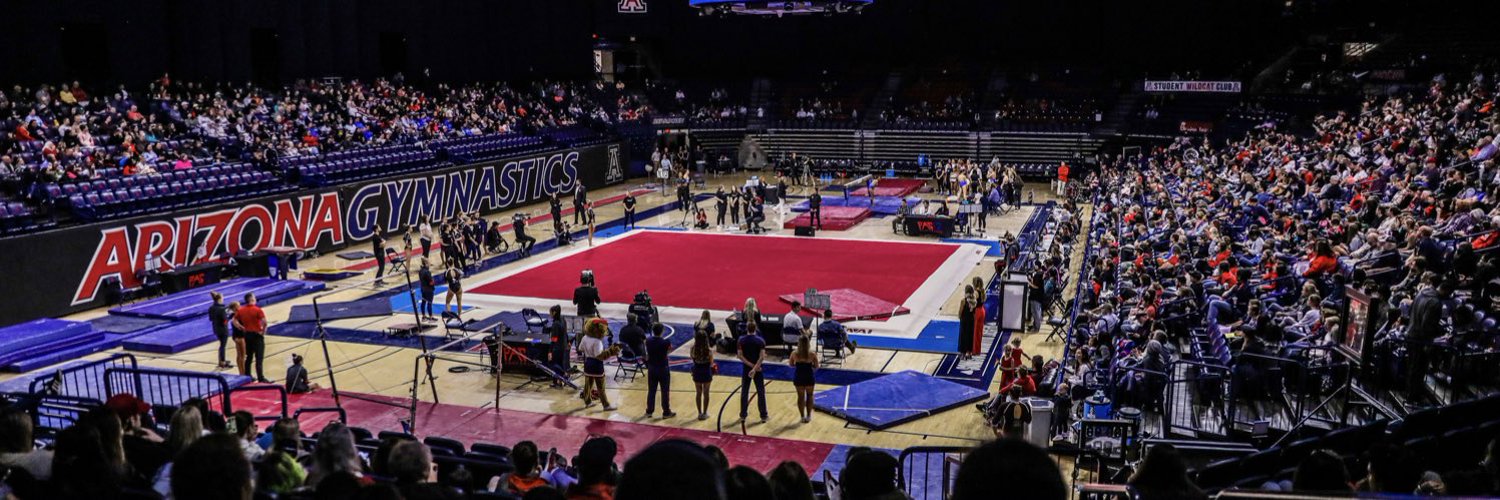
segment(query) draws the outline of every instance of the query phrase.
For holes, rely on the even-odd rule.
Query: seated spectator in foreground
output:
[[[505,491],[519,495],[541,486],[550,486],[548,479],[543,477],[541,473],[542,468],[536,444],[530,441],[522,441],[514,446],[510,451],[509,459],[515,471],[494,478],[490,486],[490,491]]]
[[[618,450],[616,442],[610,437],[597,437],[584,442],[575,461],[575,465],[578,476],[577,483],[569,487],[566,494],[567,500],[608,500],[614,498],[616,478],[614,460]]]
[[[252,414],[245,411],[236,411],[230,416],[229,425],[230,434],[239,438],[242,449],[247,459],[251,461],[259,461],[266,451],[255,442],[260,433]]]
[[[438,499],[451,498],[456,500],[459,496],[455,491],[441,487],[433,483],[436,470],[433,464],[430,450],[425,444],[410,440],[404,440],[394,446],[387,463],[387,470],[394,477],[397,488],[404,498],[413,500],[420,499]]]
[[[314,466],[308,475],[307,484],[321,490],[324,479],[341,473],[351,475],[359,485],[367,485],[373,483],[372,479],[364,475],[364,467],[355,445],[355,440],[351,431],[341,423],[334,422],[327,425],[318,435],[318,440],[314,453]]]
[[[165,440],[152,430],[144,425],[142,419],[150,413],[151,405],[129,394],[122,393],[111,396],[105,405],[120,421],[123,427],[122,445],[126,459],[139,473],[146,477],[153,477],[162,464],[170,460],[172,456],[164,444]]]
[[[1046,452],[1027,442],[1013,439],[1002,439],[982,445],[965,457],[958,471],[951,500],[985,500],[1001,498],[1021,498],[1039,500],[1062,500],[1068,498],[1068,489],[1056,464]],[[1005,481],[998,478],[1027,478],[1019,481]]]
[[[238,439],[234,436],[225,434],[214,434],[195,441],[178,455],[174,461],[176,470],[171,479],[171,498],[186,500],[249,500],[253,495],[250,463],[245,457]]]
[[[1207,494],[1197,487],[1188,475],[1187,467],[1180,454],[1173,446],[1164,444],[1152,447],[1127,483],[1132,487],[1140,498],[1158,500],[1201,500],[1207,498]]]
[[[900,464],[896,458],[884,452],[867,449],[851,451],[844,468],[839,474],[839,481],[840,498],[848,500],[888,500],[905,499],[906,495],[897,488],[897,482]]]
[[[33,423],[30,415],[23,411],[13,408],[0,409],[0,466],[23,469],[36,480],[45,481],[51,478],[52,473],[53,451],[36,448],[33,438]]]
[[[185,403],[173,415],[166,447],[173,457],[179,456],[193,443],[204,436],[204,423],[198,408]],[[171,497],[173,469],[176,462],[175,458],[159,468],[154,477],[153,489],[164,497]]]
[[[690,441],[671,439],[654,443],[626,462],[625,469],[615,493],[615,500],[721,500],[725,498],[724,473],[718,462],[706,449]]]
[[[769,474],[768,479],[770,481],[774,496],[778,500],[812,500],[816,498],[810,478],[804,468],[796,462],[790,461],[783,461]]]
[[[737,466],[730,469],[724,479],[727,500],[755,500],[776,498],[769,482],[764,476],[754,469],[744,466]]]

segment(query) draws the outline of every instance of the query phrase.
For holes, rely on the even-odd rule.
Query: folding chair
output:
[[[549,326],[549,320],[534,309],[526,308],[521,310],[521,314],[526,324],[528,334],[533,333],[533,328],[545,331]]]
[[[830,336],[818,338],[818,353],[821,358],[821,364],[826,365],[842,365],[845,358],[842,339]]]
[[[1044,342],[1051,341],[1055,339],[1061,340],[1066,338],[1066,328],[1068,324],[1068,318],[1057,316],[1049,316],[1045,323],[1051,327],[1048,335],[1044,338]]]
[[[616,381],[627,380],[634,381],[637,376],[645,369],[644,361],[644,357],[636,354],[628,346],[624,346],[621,352],[612,363],[616,368],[614,378]]]
[[[468,332],[467,328],[476,321],[473,319],[462,319],[457,313],[449,311],[443,311],[441,314],[442,323],[445,333],[445,338],[452,339],[461,338]]]

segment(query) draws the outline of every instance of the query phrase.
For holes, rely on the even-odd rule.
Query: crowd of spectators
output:
[[[963,95],[946,95],[941,101],[933,100],[923,100],[893,107],[882,112],[881,118],[885,122],[898,125],[913,122],[931,122],[970,123],[974,121],[976,117],[972,109],[972,98],[967,98]]]
[[[405,433],[381,433],[378,438],[361,429],[335,421],[308,437],[296,419],[282,418],[262,429],[251,414],[240,410],[225,416],[197,397],[164,412],[128,394],[117,394],[101,407],[85,410],[73,425],[38,433],[32,415],[20,407],[0,408],[0,495],[16,499],[236,499],[266,498],[321,499],[462,499],[466,498],[602,500],[614,499],[773,500],[815,500],[817,490],[806,468],[787,460],[766,473],[742,465],[733,467],[720,449],[682,440],[659,440],[625,460],[612,437],[590,436],[570,458],[525,439],[508,448],[488,444],[483,452],[465,450],[460,442],[438,438],[420,439]],[[962,500],[993,498],[998,494],[1024,492],[1027,498],[1058,500],[1068,497],[1058,466],[1040,449],[1020,441],[1008,440],[986,444],[971,451],[958,471],[952,498]],[[836,470],[839,480],[822,486],[840,498],[855,500],[897,500],[907,498],[897,457],[884,451],[855,446]],[[1029,478],[1017,486],[992,480],[1000,476]],[[168,425],[157,425],[152,416],[164,415]]]
[[[77,83],[0,92],[0,177],[49,182],[88,180],[116,170],[122,175],[142,175],[228,160],[270,161],[282,157],[309,155],[392,144],[407,144],[458,137],[513,132],[533,133],[585,123],[614,123],[639,120],[650,112],[643,98],[622,83],[543,81],[513,86],[506,83],[410,85],[399,78],[365,81],[305,80],[277,89],[241,84],[208,84],[176,81],[165,74],[138,92],[122,86],[111,93],[94,94]]]
[[[1500,262],[1493,251],[1500,222],[1500,180],[1494,162],[1500,125],[1492,108],[1497,87],[1494,72],[1480,72],[1465,80],[1435,79],[1420,93],[1368,97],[1360,111],[1317,117],[1312,137],[1281,131],[1272,124],[1223,143],[1182,138],[1139,155],[1106,158],[1101,173],[1088,181],[1097,198],[1092,229],[1098,241],[1077,299],[1080,312],[1057,397],[1075,402],[1099,390],[1115,397],[1115,404],[1159,410],[1169,363],[1181,358],[1223,366],[1235,398],[1276,402],[1282,393],[1324,392],[1333,381],[1297,377],[1276,365],[1286,360],[1306,366],[1338,362],[1333,350],[1341,345],[1362,353],[1373,368],[1366,380],[1392,387],[1408,409],[1439,405],[1431,387],[1437,379],[1459,394],[1474,374],[1461,358],[1497,351],[1500,332],[1492,318],[1500,292]],[[1341,328],[1338,317],[1350,299],[1351,289],[1373,302],[1369,330]],[[1199,387],[1199,402],[1224,405],[1224,386]],[[1413,483],[1383,489],[1363,482],[1364,491],[1411,493]]]

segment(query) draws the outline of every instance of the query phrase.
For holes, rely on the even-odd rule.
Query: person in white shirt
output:
[[[235,411],[227,421],[227,430],[237,437],[246,458],[252,462],[258,461],[265,454],[265,450],[255,442],[260,433],[255,421],[253,415],[245,411]]]
[[[434,238],[433,231],[431,226],[427,217],[423,217],[418,228],[420,237],[421,246],[424,258],[428,258],[431,244]]]
[[[783,318],[783,331],[795,329],[798,333],[804,331],[804,324],[800,315],[801,305],[799,301],[793,301],[791,304],[791,311],[786,314]]]

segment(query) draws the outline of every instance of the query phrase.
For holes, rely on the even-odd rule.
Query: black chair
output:
[[[364,439],[373,439],[375,436],[368,430],[361,427],[349,426],[347,428],[356,440],[356,441]]]
[[[449,451],[456,456],[462,456],[465,452],[465,447],[461,442],[448,438],[437,436],[429,436],[423,439],[423,443],[427,445],[435,451],[439,449],[443,449]]]
[[[508,456],[512,450],[508,447],[489,443],[475,442],[470,445],[470,450],[477,452],[500,456]]]
[[[417,441],[418,439],[414,436],[408,433],[392,431],[381,431],[377,434],[377,438],[381,441],[389,439],[395,439]],[[462,447],[460,444],[460,450]]]

